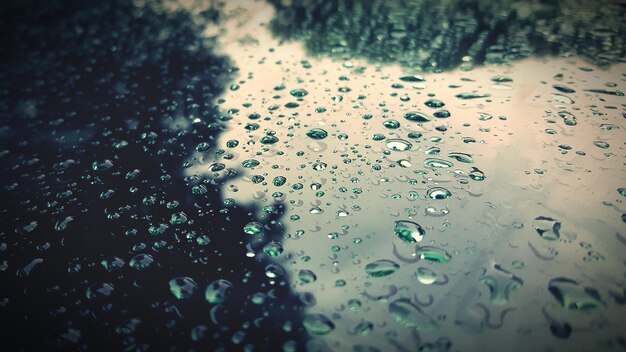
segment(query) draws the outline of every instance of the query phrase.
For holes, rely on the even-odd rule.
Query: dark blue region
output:
[[[184,169],[195,162],[191,157],[198,143],[207,143],[213,147],[204,153],[215,153],[216,141],[228,117],[220,115],[214,101],[231,79],[232,68],[227,59],[214,54],[212,41],[201,36],[202,24],[196,21],[215,21],[220,13],[209,9],[193,21],[187,13],[163,11],[158,3],[138,10],[128,1],[6,1],[1,5],[0,100],[0,283],[0,339],[3,351],[146,350],[243,350],[252,345],[257,350],[282,350],[285,343],[300,350],[304,337],[301,314],[304,300],[291,292],[287,274],[271,279],[264,274],[271,263],[263,254],[249,259],[246,246],[258,252],[266,242],[282,239],[282,205],[276,204],[264,222],[264,235],[255,237],[243,234],[243,226],[254,219],[255,209],[223,204],[220,184],[202,176],[184,176]],[[170,290],[169,280],[176,277],[191,277],[198,287],[189,299],[177,299]],[[220,278],[233,284],[222,303],[209,303],[205,298],[205,287]],[[141,271],[129,264],[139,254],[149,254],[155,261]],[[172,221],[172,215],[182,213],[186,221]],[[252,295],[265,301],[252,302]]]
[[[618,62],[624,62],[626,55],[626,0],[597,1],[593,0],[402,0],[391,1],[381,0],[364,1],[356,0],[294,0],[287,3],[279,0],[270,0],[278,11],[271,24],[274,34],[283,39],[303,41],[310,54],[342,58],[363,57],[378,63],[397,63],[423,71],[439,72],[459,67],[468,69],[476,65],[504,65],[533,56],[579,56],[599,66],[605,66]]]

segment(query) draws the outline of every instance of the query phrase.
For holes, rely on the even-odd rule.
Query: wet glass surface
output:
[[[3,3],[0,85],[0,163],[2,178],[0,217],[0,332],[9,350],[440,351],[509,350],[619,351],[626,349],[626,218],[625,49],[625,2],[535,2],[425,1],[421,2],[263,1],[203,2],[184,1],[24,2]]]

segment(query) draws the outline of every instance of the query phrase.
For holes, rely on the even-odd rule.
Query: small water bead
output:
[[[573,310],[587,310],[601,308],[604,306],[598,291],[591,287],[584,287],[574,280],[563,277],[560,277],[551,279],[548,285],[548,290],[563,307]]]
[[[218,304],[223,302],[227,299],[231,292],[233,288],[233,284],[229,281],[222,279],[218,279],[208,284],[208,285],[205,291],[205,298],[209,304]]]
[[[247,159],[242,162],[242,166],[245,168],[253,168],[261,164],[260,163],[258,160],[254,159]]]
[[[325,335],[329,333],[335,329],[335,325],[329,318],[322,314],[307,314],[304,318],[303,325],[309,334],[313,335]]]
[[[446,105],[445,104],[443,101],[436,99],[429,99],[424,103],[427,107],[432,108],[440,108]]]
[[[194,295],[198,288],[198,286],[194,280],[188,277],[184,277],[180,276],[182,277],[178,277],[172,278],[169,282],[169,287],[172,294],[178,299],[189,299]]]
[[[411,167],[412,165],[410,161],[406,159],[401,159],[397,161],[397,163],[400,167],[407,168]]]
[[[229,148],[234,148],[238,146],[239,145],[239,141],[237,140],[230,140],[226,142],[226,146]]]
[[[263,136],[259,141],[261,144],[268,145],[274,144],[278,142],[279,140],[276,136],[272,135],[265,135],[267,136]]]
[[[432,199],[437,200],[447,199],[448,198],[452,195],[450,191],[442,187],[432,187],[434,188],[430,188],[427,192],[427,196]]]
[[[223,170],[226,168],[226,165],[222,163],[213,163],[208,167],[209,171],[216,172]]]
[[[309,138],[316,140],[320,140],[326,138],[328,135],[327,131],[324,130],[319,128],[312,128],[314,129],[310,129],[306,134]]]
[[[538,216],[540,217],[535,218],[533,223],[533,227],[539,235],[544,239],[551,241],[558,240],[560,237],[560,233],[561,223],[553,218],[542,216]]]
[[[283,176],[277,176],[273,179],[272,183],[275,184],[273,185],[279,187],[284,185],[285,184],[287,179]]]
[[[390,275],[396,272],[400,267],[398,264],[390,260],[386,260],[382,259],[384,260],[379,260],[369,263],[365,266],[365,270],[369,277],[382,277]]]
[[[453,166],[453,163],[442,159],[433,158],[429,158],[424,161],[424,165],[434,168],[449,168]]]
[[[491,81],[498,83],[504,83],[513,82],[513,79],[507,76],[504,76],[500,75],[492,78],[491,77]]]
[[[427,285],[433,284],[437,280],[437,276],[436,272],[431,269],[425,267],[421,267],[417,270],[416,274],[418,282]]]
[[[405,140],[401,139],[389,139],[386,145],[389,149],[396,151],[406,151],[411,149],[413,145],[409,142]]]
[[[372,137],[373,140],[376,141],[380,141],[385,139],[386,138],[385,135],[381,134],[374,134]]]
[[[425,234],[425,231],[422,226],[414,222],[406,220],[400,220],[395,222],[394,227],[394,231],[395,235],[403,241],[409,243],[419,242],[422,241]]]
[[[457,98],[465,100],[476,99],[490,97],[490,94],[469,93],[468,93],[461,93],[454,96]]]
[[[563,118],[564,123],[569,126],[573,126],[577,125],[577,121],[575,116],[572,114],[566,111],[562,111],[558,112],[559,117]]]
[[[304,96],[308,95],[308,91],[307,91],[304,89],[293,89],[295,90],[291,90],[290,93],[293,96],[299,98],[306,97]]]
[[[318,279],[316,275],[313,271],[305,269],[298,271],[298,278],[301,284],[306,284],[314,282]]]
[[[441,248],[434,246],[421,246],[416,249],[416,255],[421,259],[439,263],[447,263],[451,261],[452,257],[450,253]]]
[[[464,153],[456,152],[452,152],[448,154],[449,159],[450,158],[452,158],[460,162],[467,163],[473,163],[473,159],[472,159],[471,155]]]
[[[265,254],[271,257],[276,257],[280,256],[283,252],[283,247],[280,243],[275,241],[270,242],[264,246],[263,251]]]
[[[405,76],[401,76],[399,79],[404,82],[425,82],[425,80],[422,76],[416,75],[409,75]]]
[[[606,149],[610,147],[609,143],[602,141],[597,140],[592,143],[597,147],[602,149]]]
[[[439,110],[433,113],[433,115],[434,117],[439,118],[448,118],[452,115],[451,114],[448,110]]]
[[[477,181],[482,181],[486,178],[483,172],[479,169],[475,167],[472,167],[470,171],[469,176],[472,180]]]
[[[409,121],[414,122],[422,123],[423,122],[428,122],[432,120],[426,115],[420,112],[416,112],[414,111],[412,112],[408,112],[403,115],[404,118]]]
[[[626,188],[619,188],[617,189],[618,195],[619,193],[622,197],[626,197]]]
[[[390,303],[388,307],[390,315],[400,325],[406,328],[412,329],[418,332],[425,331],[432,331],[438,327],[436,320],[428,315],[420,308],[416,305],[412,303],[407,299],[401,298]]]
[[[112,272],[121,268],[125,265],[125,263],[123,259],[116,257],[109,257],[111,258],[103,259],[101,262],[102,267],[109,272]]]
[[[139,254],[134,257],[130,260],[129,266],[137,270],[142,270],[149,267],[153,264],[154,260],[154,259],[151,255],[147,254]]]
[[[109,169],[113,166],[113,162],[110,160],[107,159],[101,162],[94,161],[92,164],[92,169],[95,171],[103,171]]]
[[[98,299],[111,296],[114,290],[114,286],[109,283],[95,283],[87,288],[85,294],[87,298],[91,300]]]
[[[388,120],[386,120],[383,122],[383,126],[389,129],[397,129],[400,127],[400,123],[396,120],[390,119]]]
[[[263,226],[262,224],[258,222],[252,221],[245,225],[243,228],[244,233],[250,235],[257,235],[262,233],[263,231]]]

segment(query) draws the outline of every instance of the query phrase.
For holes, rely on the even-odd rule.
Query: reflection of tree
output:
[[[392,1],[378,0],[370,1],[348,0],[295,0],[288,6],[277,0],[271,0],[277,9],[277,14],[271,25],[273,32],[281,38],[303,40],[310,53],[341,57],[362,56],[377,62],[398,62],[404,65],[427,71],[450,69],[466,61],[465,68],[475,64],[504,64],[533,55],[579,55],[599,65],[622,61],[625,54],[626,27],[623,20],[626,15],[626,7],[616,1],[599,2],[591,0],[530,1],[524,0],[493,1],[487,0],[398,0]]]
[[[147,344],[153,349],[210,350],[222,345],[227,350],[241,350],[250,343],[260,350],[280,350],[288,339],[300,345],[302,334],[299,299],[292,293],[286,277],[277,277],[273,286],[265,274],[268,258],[248,259],[243,227],[256,210],[224,205],[219,186],[200,177],[182,177],[182,167],[199,143],[214,145],[221,127],[213,101],[228,81],[228,60],[215,55],[187,14],[133,8],[130,1],[85,2],[79,1],[32,1],[27,4],[14,1],[3,5],[3,38],[0,76],[1,172],[3,179],[0,214],[0,267],[8,262],[8,269],[0,269],[0,335],[5,346],[30,350],[143,350]],[[229,280],[234,286],[224,303],[211,305],[203,295],[208,283],[218,279]],[[198,291],[188,300],[177,300],[168,288],[170,278],[188,276],[198,284]],[[282,238],[279,216],[282,208],[277,205],[259,245]],[[153,257],[155,263],[141,271],[130,267],[130,259],[143,252]],[[100,262],[117,257],[126,263],[122,268],[108,272]],[[115,287],[110,296],[86,295],[87,287]],[[63,229],[54,224],[70,216],[74,219]],[[183,212],[187,221],[171,221],[172,214]],[[101,171],[93,170],[93,161],[111,168]],[[163,233],[149,234],[152,224]],[[198,338],[204,330],[204,338],[192,340],[192,330]],[[207,20],[215,20],[215,13],[206,13]]]

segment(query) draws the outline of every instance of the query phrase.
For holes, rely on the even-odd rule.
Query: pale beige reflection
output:
[[[396,323],[388,311],[389,303],[401,298],[425,300],[432,294],[433,304],[423,309],[438,325],[434,331],[419,333],[426,342],[448,335],[457,347],[524,350],[540,347],[564,349],[594,347],[597,340],[614,335],[624,323],[624,309],[611,302],[608,292],[623,290],[626,254],[615,233],[625,234],[621,215],[626,207],[616,189],[626,187],[624,97],[592,93],[585,89],[624,90],[624,63],[607,69],[580,70],[591,65],[573,58],[529,59],[507,67],[480,67],[468,72],[457,71],[423,75],[425,82],[401,82],[398,77],[413,73],[395,65],[376,66],[357,58],[346,61],[308,56],[300,42],[281,43],[273,38],[267,26],[275,11],[265,2],[228,2],[224,4],[225,20],[206,29],[206,36],[218,35],[221,50],[241,70],[233,83],[240,88],[224,92],[222,110],[238,109],[216,146],[235,156],[225,161],[221,155],[201,153],[191,156],[195,163],[186,173],[220,180],[224,173],[210,173],[209,166],[216,161],[238,171],[244,177],[225,183],[224,195],[240,204],[270,205],[280,200],[288,206],[283,219],[286,228],[285,253],[275,260],[289,271],[295,292],[313,292],[318,303],[307,311],[330,317],[337,327],[322,339],[330,348],[349,351],[354,343],[390,350],[389,337],[411,351],[415,342],[412,330]],[[562,309],[547,289],[549,280],[563,276],[598,290],[608,307],[583,313]],[[453,259],[446,264],[422,261],[404,264],[392,253],[394,243],[403,257],[413,258],[417,246],[403,243],[393,234],[394,221],[412,220],[425,227],[426,235],[420,245],[435,246],[450,253]],[[523,286],[511,292],[508,301],[490,299],[489,288],[480,281],[487,276],[507,277],[493,268],[495,263],[523,280]],[[423,105],[430,95],[444,102],[452,117],[419,124],[402,118],[407,111],[419,111],[431,116],[435,110]],[[535,217],[551,217],[562,223],[560,240],[549,241],[540,237],[533,227]],[[545,314],[585,331],[563,342],[550,337]],[[364,265],[381,258],[400,263],[400,270],[386,277],[367,277]],[[437,280],[449,279],[446,285],[422,284],[415,277],[419,267],[437,272]],[[425,195],[431,187],[443,187],[453,193],[449,199],[433,200]],[[453,162],[453,168],[434,169],[423,164],[429,156]],[[412,143],[409,151],[391,151],[386,143],[396,137]],[[327,130],[329,137],[315,142],[304,134],[313,127]],[[299,283],[298,272],[304,269],[314,271],[318,280],[308,284]],[[364,336],[353,334],[355,326],[364,321],[372,321],[374,329]],[[463,163],[448,157],[452,151],[470,154],[474,163]],[[482,306],[490,311],[492,325],[503,315],[505,321],[500,329],[489,328]],[[487,98],[463,100],[454,95],[473,92],[491,95]],[[475,166],[486,175],[485,181],[474,181],[468,175]],[[280,140],[272,145],[263,145],[258,140],[269,132]],[[257,159],[261,164],[252,170],[240,167],[245,159]],[[358,312],[347,309],[347,302],[355,298],[364,304]],[[565,125],[562,110],[576,116],[576,126]],[[396,119],[402,127],[394,130],[383,127],[384,120]],[[289,94],[292,89],[305,89],[309,94],[299,100]],[[576,93],[564,94],[552,87],[557,83],[574,89]],[[284,176],[288,182],[279,188],[271,183],[276,176]],[[494,83],[495,76],[509,76],[513,82]],[[243,127],[248,123],[257,123],[260,129],[250,132]],[[252,184],[253,175],[263,175],[265,183]],[[407,139],[409,131],[424,134],[417,140]],[[610,144],[605,150],[593,144],[596,140]],[[225,147],[228,140],[238,140],[237,148]],[[314,163],[326,163],[324,170],[314,171]],[[374,141],[374,134],[385,134],[386,140]],[[258,120],[247,119],[252,112],[262,115]],[[439,155],[426,155],[433,148],[440,148]],[[284,107],[288,102],[298,102],[297,108]],[[292,189],[297,182],[304,186],[300,191]],[[388,298],[371,298],[396,292]],[[314,182],[322,186],[317,190],[311,189]],[[434,129],[445,125],[445,133]],[[275,199],[274,192],[284,193]],[[346,286],[336,287],[343,280]]]

